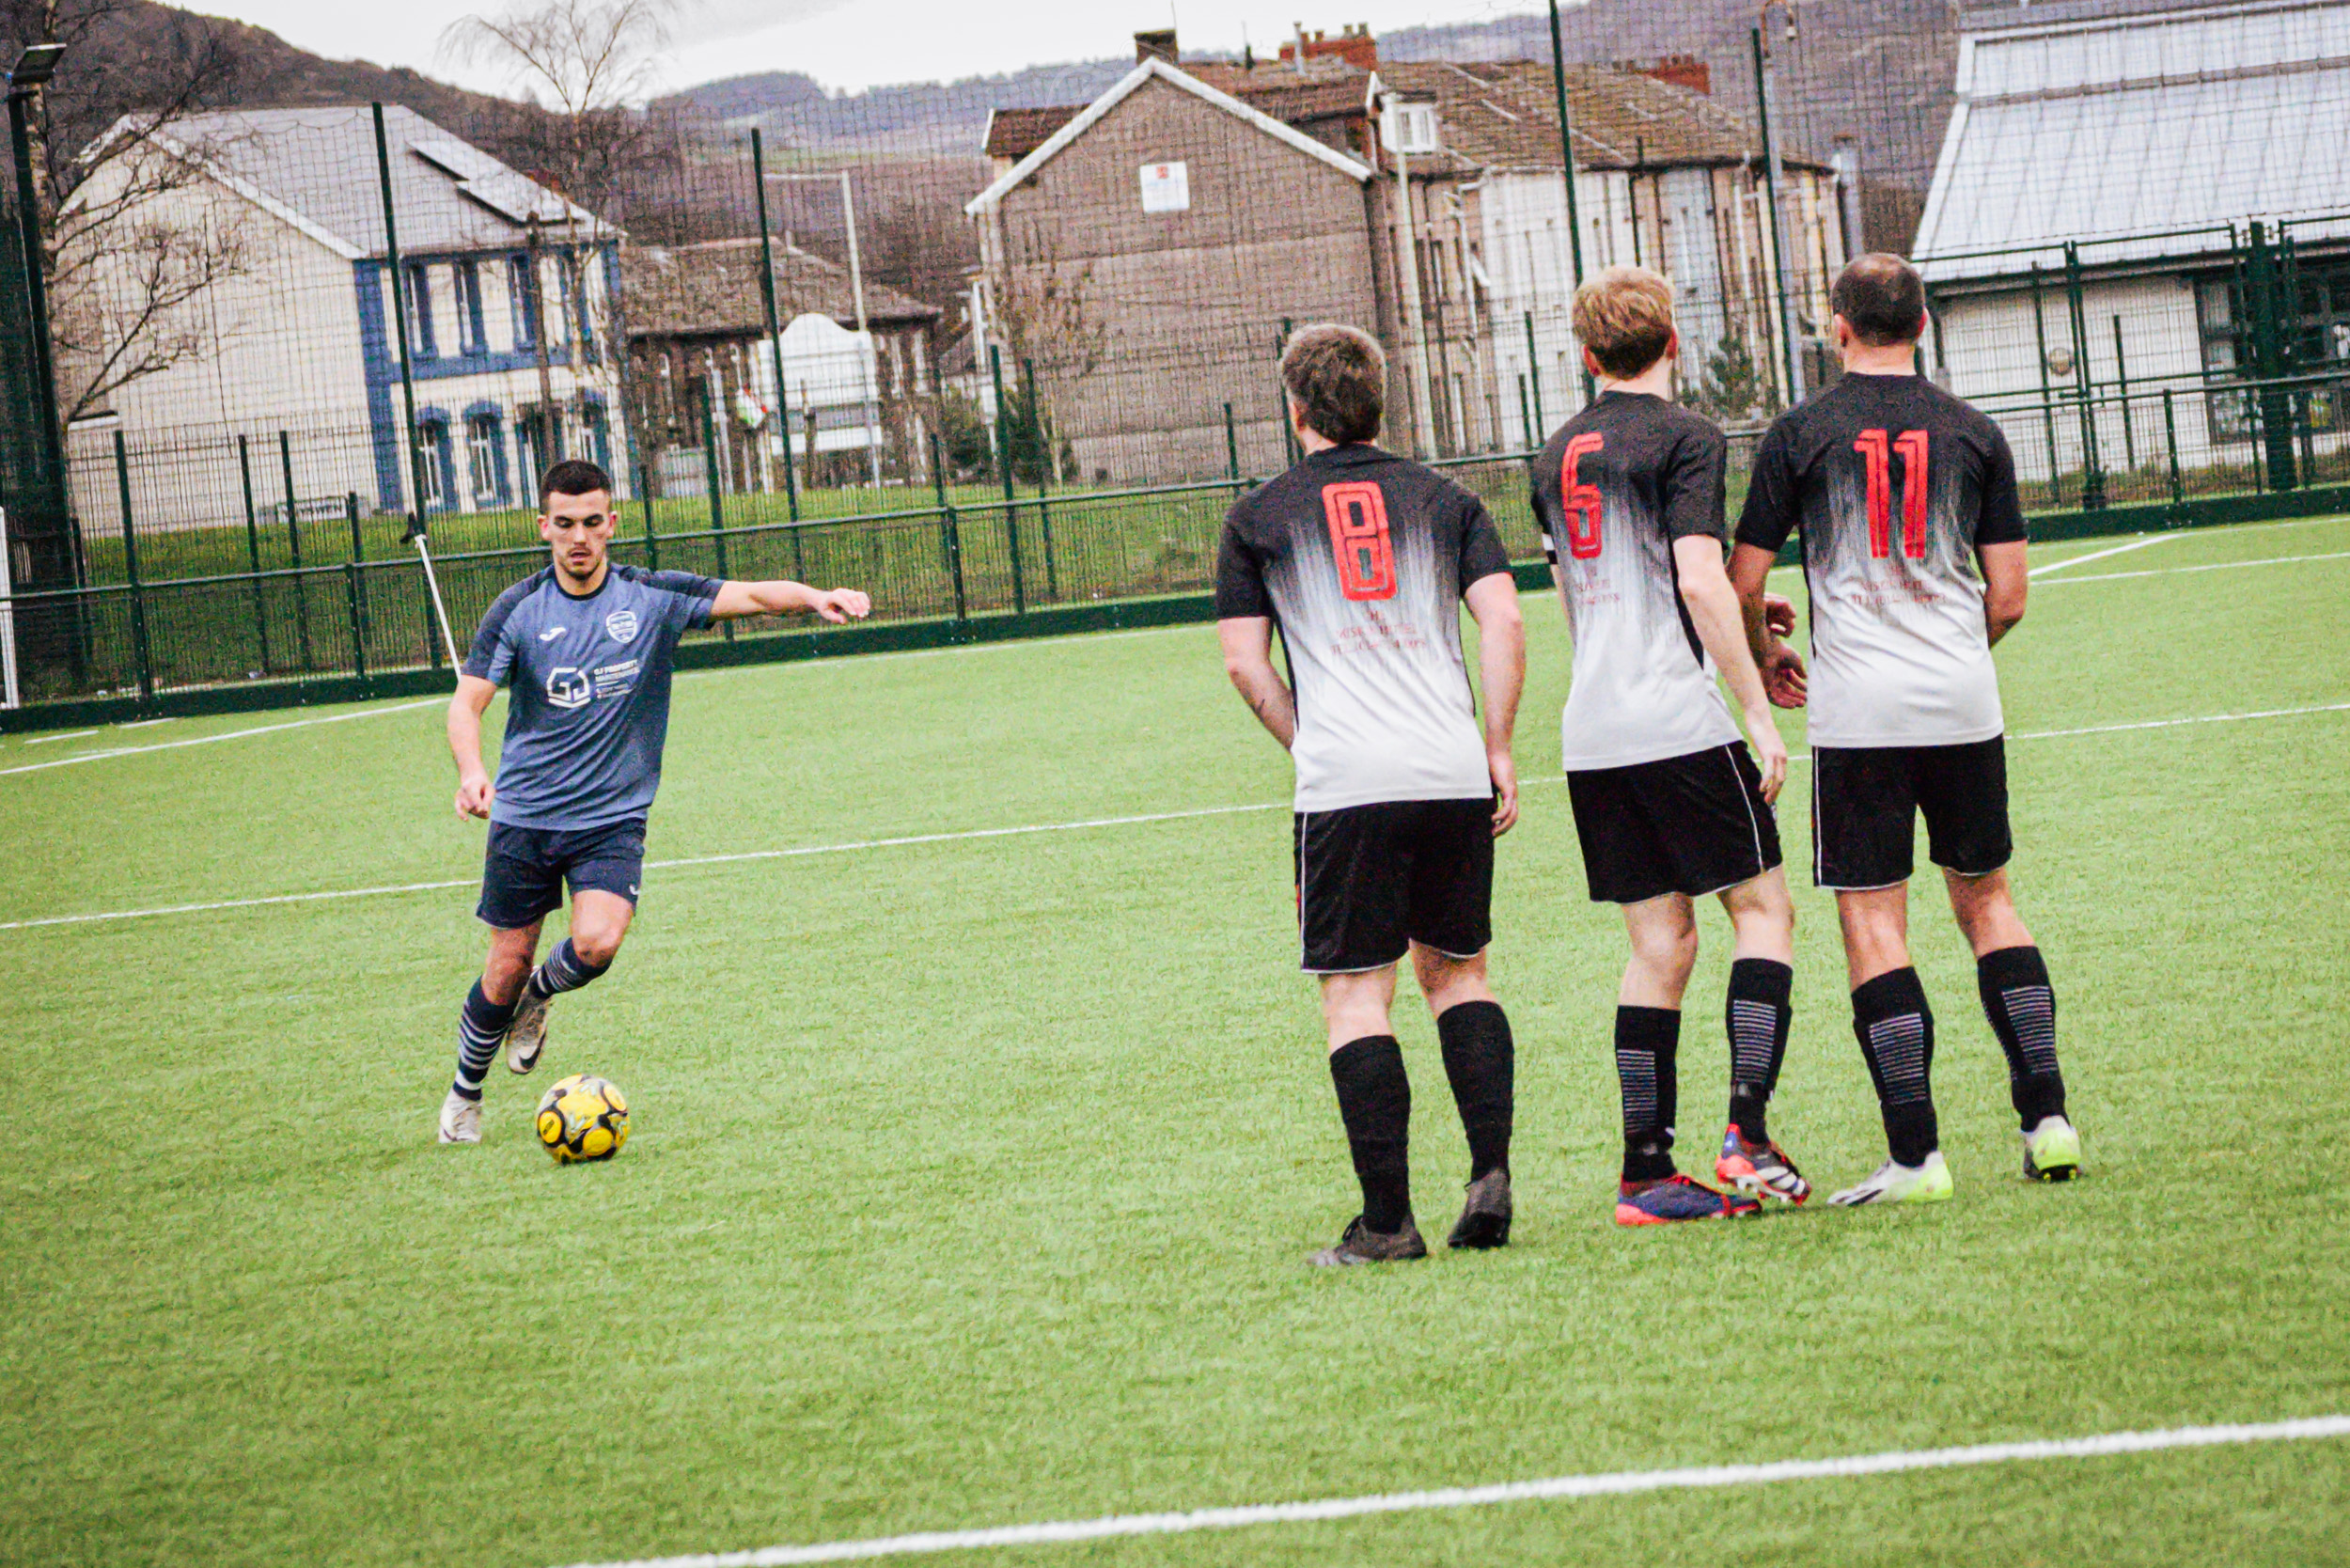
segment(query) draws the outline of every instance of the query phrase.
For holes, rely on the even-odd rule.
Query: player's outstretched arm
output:
[[[1760,766],[1764,798],[1774,803],[1785,777],[1789,760],[1750,643],[1761,610],[1759,584],[1751,608],[1726,572],[1717,539],[1701,533],[1674,541],[1674,551],[1681,593],[1698,635],[1738,701]],[[1764,635],[1777,639],[1765,625]]]
[[[1292,745],[1296,728],[1294,698],[1271,658],[1272,620],[1266,617],[1242,617],[1219,619],[1218,631],[1229,678],[1263,726],[1286,749]]]
[[[1807,671],[1799,652],[1780,639],[1794,630],[1794,610],[1790,602],[1763,590],[1776,557],[1775,552],[1742,542],[1733,547],[1727,575],[1739,602],[1749,656],[1762,675],[1770,702],[1782,708],[1802,708],[1807,695]]]
[[[1996,645],[2025,618],[2029,583],[2026,544],[2020,541],[1982,544],[1978,549],[1985,584],[1984,611],[1989,643]]]
[[[1523,621],[1514,575],[1507,572],[1492,573],[1468,586],[1463,596],[1479,626],[1484,730],[1489,770],[1495,792],[1494,833],[1497,837],[1513,826],[1518,815],[1517,783],[1512,746],[1514,724],[1526,673],[1526,650]]]
[[[494,797],[494,787],[481,762],[480,746],[481,717],[497,688],[494,682],[478,676],[461,674],[447,712],[446,729],[449,746],[459,773],[459,783],[455,799],[455,811],[460,818],[488,819]]]
[[[849,588],[821,590],[789,580],[723,582],[710,612],[713,620],[761,615],[813,613],[828,622],[837,623],[868,616],[871,605],[868,594]]]

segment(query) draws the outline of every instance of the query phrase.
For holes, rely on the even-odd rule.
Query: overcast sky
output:
[[[763,71],[796,70],[837,88],[1005,72],[1024,66],[1124,55],[1135,30],[1176,24],[1184,48],[1238,50],[1245,39],[1269,54],[1296,21],[1335,32],[1342,23],[1369,22],[1376,29],[1486,19],[1539,9],[1539,0],[1337,0],[1339,9],[1320,15],[1298,0],[1252,5],[1234,0],[1135,0],[1120,6],[1094,0],[1020,0],[1010,6],[962,0],[694,0],[662,75],[669,88]],[[441,30],[462,14],[496,8],[501,0],[407,0],[389,6],[324,5],[319,0],[195,0],[190,8],[251,22],[322,56],[403,65],[487,91],[508,90],[511,84],[444,62],[436,48]]]

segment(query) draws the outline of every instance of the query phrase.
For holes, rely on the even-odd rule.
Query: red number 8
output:
[[[1578,467],[1581,457],[1604,449],[1604,435],[1594,431],[1573,436],[1565,448],[1561,471],[1562,498],[1567,514],[1570,555],[1576,559],[1592,559],[1602,554],[1604,497],[1597,484],[1579,482]]]
[[[1397,580],[1392,555],[1389,527],[1381,488],[1372,481],[1332,483],[1323,489],[1324,510],[1343,597],[1350,601],[1386,600],[1397,596]]]

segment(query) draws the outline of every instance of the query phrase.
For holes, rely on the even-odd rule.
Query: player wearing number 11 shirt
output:
[[[2001,710],[1991,648],[2023,618],[2026,537],[2012,454],[1998,425],[1913,371],[1926,314],[1919,274],[1899,257],[1870,254],[1851,262],[1833,287],[1833,329],[1846,374],[1774,424],[1759,446],[1731,566],[1757,653],[1766,668],[1800,667],[1761,622],[1760,590],[1776,551],[1798,529],[1810,597],[1814,882],[1837,892],[1857,1037],[1879,1095],[1891,1159],[1869,1180],[1832,1198],[1838,1203],[1938,1200],[1951,1192],[1930,1088],[1935,1020],[1905,946],[1916,816],[1925,816],[1931,859],[1943,870],[1956,917],[1976,956],[1982,1003],[2008,1058],[2028,1177],[2066,1180],[2079,1165],[2079,1139],[2066,1118],[2049,971],[2013,906],[2004,869],[2012,854]]]

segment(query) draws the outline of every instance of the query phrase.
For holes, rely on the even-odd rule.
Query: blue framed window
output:
[[[431,360],[439,357],[433,329],[433,317],[430,287],[430,269],[425,263],[410,263],[405,268],[405,296],[408,312],[409,346],[412,353],[417,360]]]
[[[449,424],[446,416],[430,410],[419,416],[417,433],[420,453],[421,508],[429,512],[450,510],[454,477]]]
[[[467,356],[485,354],[488,351],[485,318],[478,261],[465,260],[455,265],[454,275],[461,343],[460,353]]]
[[[580,416],[587,455],[599,466],[609,472],[611,468],[611,452],[607,409],[603,401],[591,394],[583,399]]]
[[[535,493],[537,482],[556,460],[544,411],[535,404],[517,409],[514,423],[514,434],[520,472]]]
[[[466,416],[467,469],[471,502],[476,509],[501,508],[511,503],[501,416],[494,409],[477,408]]]
[[[539,342],[540,312],[540,291],[534,276],[528,253],[517,253],[508,257],[507,263],[511,314],[514,324],[514,348],[518,351],[533,351]]]

